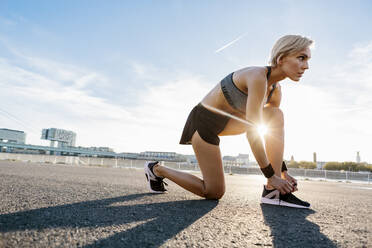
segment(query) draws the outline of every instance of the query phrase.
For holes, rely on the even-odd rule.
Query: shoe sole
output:
[[[261,203],[266,204],[282,206],[290,207],[295,208],[302,208],[306,209],[310,208],[310,206],[308,207],[295,204],[294,204],[279,200],[280,199],[270,199],[263,197],[261,199]]]
[[[166,191],[162,192],[164,191],[155,191],[151,188],[150,181],[151,180],[150,177],[148,170],[149,170],[148,167],[148,163],[145,163],[144,169],[145,167],[145,173],[146,179],[148,183],[148,187],[151,193],[158,194],[162,194],[166,193]]]

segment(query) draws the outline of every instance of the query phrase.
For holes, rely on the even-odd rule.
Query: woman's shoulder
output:
[[[266,77],[268,70],[268,68],[264,66],[250,66],[238,70],[234,72],[234,78],[237,81],[243,82],[243,81],[247,82],[258,81],[266,81]]]
[[[265,66],[248,66],[250,67],[245,67],[238,70],[233,73],[237,73],[242,74],[255,75],[259,76],[262,75],[266,75],[268,68]]]

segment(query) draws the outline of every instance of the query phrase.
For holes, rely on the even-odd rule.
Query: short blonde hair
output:
[[[309,38],[298,35],[286,35],[277,40],[272,49],[269,64],[274,67],[278,65],[277,64],[278,59],[297,52],[302,50],[310,46],[313,42],[313,40],[309,39]]]

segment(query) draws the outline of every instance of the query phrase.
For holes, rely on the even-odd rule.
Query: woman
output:
[[[162,179],[167,178],[189,191],[207,199],[220,199],[225,191],[224,173],[219,144],[219,136],[241,134],[245,133],[255,157],[263,173],[267,179],[267,183],[264,187],[261,200],[262,203],[302,208],[308,208],[310,204],[299,199],[291,193],[297,190],[297,181],[288,174],[283,158],[284,144],[284,123],[283,112],[279,109],[281,98],[281,89],[278,82],[286,78],[297,82],[308,68],[308,61],[311,56],[310,46],[313,41],[305,37],[297,35],[286,35],[278,40],[273,47],[270,62],[271,66],[261,67],[247,67],[231,73],[215,86],[191,112],[185,125],[181,139],[180,144],[192,144],[203,178],[201,179],[193,175],[168,168],[161,165],[157,162],[145,164],[146,175],[151,191],[155,193],[162,193],[166,191]],[[263,123],[269,128],[269,134],[265,136],[263,142],[256,128]]]

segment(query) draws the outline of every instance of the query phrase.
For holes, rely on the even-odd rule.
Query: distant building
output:
[[[358,151],[357,150],[356,162],[359,163],[361,162],[360,152]]]
[[[26,135],[25,132],[16,130],[6,129],[2,128],[1,130],[0,128],[0,142],[5,142],[21,144],[25,144]]]
[[[42,132],[41,139],[49,140],[51,141],[50,146],[53,148],[56,140],[58,143],[57,147],[74,147],[76,142],[76,133],[67,130],[52,128],[48,128],[50,129],[43,129]]]
[[[313,154],[313,162],[316,163],[317,163],[317,155],[315,151]]]
[[[249,154],[240,154],[236,157],[236,161],[241,164],[244,165],[248,166],[249,164]]]
[[[198,163],[195,155],[182,155],[185,157],[186,161],[186,162],[190,164],[191,162],[191,164],[196,163]]]
[[[323,166],[327,163],[322,161],[317,161],[316,164],[317,169],[323,169]]]
[[[174,152],[164,152],[150,151],[147,151],[139,153],[139,159],[154,160],[163,160],[180,161],[186,161],[186,158],[182,155],[178,154]]]
[[[113,152],[115,151],[111,148],[107,147],[89,147],[88,149],[93,151],[108,152]]]
[[[251,161],[249,161],[248,166],[253,167],[259,167],[258,163],[256,162],[258,161],[253,160]]]
[[[223,161],[231,161],[235,162],[236,161],[236,157],[232,156],[223,156],[222,160],[223,158]]]
[[[249,166],[249,155],[247,154],[239,154],[239,155],[235,157],[236,156],[223,156],[222,160],[224,165],[242,166]]]

